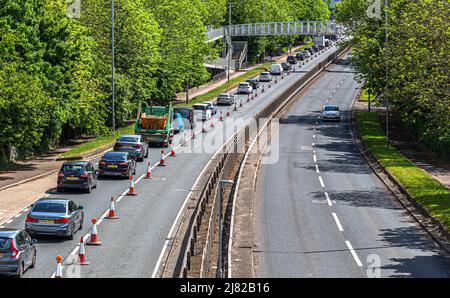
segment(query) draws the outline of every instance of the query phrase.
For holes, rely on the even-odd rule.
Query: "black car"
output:
[[[290,63],[286,61],[287,62],[282,62],[281,65],[284,71],[288,71],[292,69],[292,67]]]
[[[313,45],[312,48],[315,52],[319,52],[320,49],[319,48],[317,45]]]
[[[66,189],[80,189],[85,190],[90,193],[93,188],[97,187],[97,182],[98,174],[91,162],[85,161],[72,161],[70,162],[66,162],[62,165],[60,170],[58,174],[57,185],[57,191],[60,192],[64,191]]]
[[[297,62],[296,58],[295,57],[295,56],[290,55],[288,56],[286,61],[291,64],[296,64]]]
[[[300,53],[297,53],[295,57],[297,61],[303,61],[305,58],[303,53],[299,52]]]
[[[195,110],[191,107],[175,107],[174,110],[174,115],[177,113],[179,113],[184,120],[185,120],[183,124],[184,129],[195,129],[196,125],[195,120]]]
[[[0,228],[0,275],[7,275],[11,276],[22,277],[24,273],[27,269],[35,267],[36,261],[36,241],[31,239],[27,232],[21,230],[4,228]]]
[[[304,49],[306,50],[311,54],[309,55],[314,55],[314,49],[313,51],[312,47],[308,47]]]
[[[259,80],[256,78],[250,78],[252,79],[248,79],[245,81],[251,84],[249,85],[251,85],[253,89],[258,89],[259,87]]]
[[[101,159],[99,163],[99,177],[108,176],[117,176],[128,177],[136,173],[136,162],[134,158],[127,152],[118,152],[110,151],[105,154]]]

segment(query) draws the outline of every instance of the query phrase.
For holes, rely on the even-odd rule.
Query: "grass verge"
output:
[[[211,90],[206,93],[199,95],[195,97],[187,103],[181,103],[175,105],[179,106],[191,106],[194,104],[212,100],[217,97],[221,93],[223,93],[235,86],[241,82],[246,80],[259,74],[260,72],[265,71],[270,67],[273,62],[268,62],[253,69],[246,72],[241,75],[230,80],[230,82],[227,82],[216,88]],[[314,42],[310,42],[303,45],[293,51],[293,53],[305,49],[306,47],[314,45]]]
[[[368,89],[364,88],[363,88],[361,92],[361,94],[359,100],[360,101],[364,102],[368,102],[369,98],[369,94]],[[374,101],[375,97],[372,93],[371,96],[370,95],[372,101]]]
[[[83,143],[78,146],[74,147],[74,148],[63,153],[58,157],[62,158],[72,158],[89,154],[105,147],[105,149],[113,144],[119,136],[126,134],[134,134],[134,124],[132,125],[117,129],[116,132],[98,137],[90,141]]]
[[[437,219],[450,231],[450,190],[445,187],[426,172],[414,164],[393,147],[387,148],[387,141],[377,113],[373,112],[363,112],[356,115],[359,128],[363,140],[384,168],[401,183],[411,196],[415,200],[428,211]]]

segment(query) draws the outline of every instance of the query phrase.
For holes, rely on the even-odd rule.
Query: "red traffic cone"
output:
[[[88,245],[101,245],[101,242],[99,241],[97,229],[97,220],[98,219],[94,218],[92,220],[93,227],[92,225],[92,230],[89,242],[85,243]]]
[[[215,127],[214,120],[213,116],[211,119],[211,122],[210,127],[213,128]]]
[[[129,190],[127,194],[128,195],[136,195],[135,185],[134,184],[134,180],[133,176],[131,176],[129,177],[130,181],[130,185]]]
[[[89,263],[87,260],[85,251],[84,240],[82,236],[80,240],[80,241],[78,257],[78,262],[75,264],[80,265],[89,265]]]
[[[195,131],[193,128],[192,131],[192,137],[190,138],[195,139],[196,137]]]
[[[171,150],[171,154],[170,155],[171,157],[175,157],[176,155],[176,153],[174,147],[173,140],[170,144]]]
[[[223,121],[222,111],[220,111],[220,119],[218,120]]]
[[[146,174],[145,179],[150,179],[152,178],[151,169],[151,163],[149,160]]]
[[[109,212],[108,216],[105,218],[110,219],[118,219],[118,217],[115,210],[115,204],[114,199],[115,198],[111,197],[111,200]]]
[[[163,148],[161,151],[161,157],[160,161],[159,166],[166,166],[165,162],[165,158],[164,156],[165,152]]]
[[[63,278],[62,271],[62,267],[61,262],[62,264],[62,258],[59,254],[56,258],[57,266],[55,271],[55,275],[54,278]]]
[[[227,110],[226,116],[228,116],[226,117],[230,116],[230,112],[228,107]]]

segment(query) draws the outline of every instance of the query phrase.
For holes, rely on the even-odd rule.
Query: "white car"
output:
[[[322,120],[326,121],[327,120],[334,120],[339,121],[341,120],[340,115],[339,107],[336,105],[326,105],[322,111]]]
[[[272,77],[270,73],[268,72],[262,72],[259,77],[259,81],[262,82],[270,82],[272,81]]]
[[[203,121],[207,121],[211,119],[212,113],[207,104],[195,104],[192,106],[196,112],[197,119],[201,119]],[[198,115],[197,113],[198,110]],[[200,113],[201,111],[201,115]]]
[[[218,105],[230,105],[234,104],[234,95],[229,93],[220,93],[218,97],[216,103]]]
[[[251,94],[253,91],[253,89],[249,82],[243,82],[238,85],[237,92],[239,94]]]
[[[282,65],[277,63],[278,64],[272,64],[270,69],[270,73],[273,75],[281,75],[283,71]]]

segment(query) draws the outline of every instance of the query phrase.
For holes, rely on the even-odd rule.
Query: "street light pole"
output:
[[[385,91],[386,111],[386,133],[387,145],[388,149],[390,144],[389,139],[389,101],[387,93],[388,93],[388,78],[389,80],[388,73],[388,22],[388,0],[385,0],[384,4],[385,6],[385,70],[386,74]]]
[[[222,214],[223,194],[224,188],[226,184],[231,185],[235,184],[233,180],[219,180],[219,200],[218,205],[219,203],[218,210],[218,237],[219,235],[218,244],[218,278],[224,278],[224,274],[222,258],[223,251],[222,244],[222,229],[223,231]]]
[[[230,1],[229,6],[229,24],[228,33],[229,37],[228,42],[229,42],[228,53],[228,82],[230,82],[230,73],[231,67],[230,69],[231,63],[232,48],[231,39],[231,34],[230,34],[232,19],[232,4]]]
[[[111,68],[112,74],[112,126],[114,132],[116,128],[115,117],[115,46],[114,42],[115,38],[114,34],[115,28],[115,21],[114,0],[112,0],[111,3],[111,21],[112,19],[111,26],[111,39],[112,49],[111,47],[112,53],[112,64]]]
[[[263,0],[263,63],[265,63],[265,59],[266,43],[266,9],[266,0]]]

